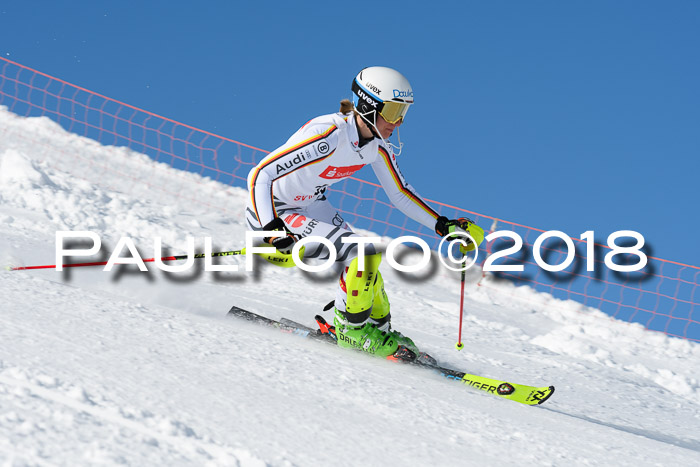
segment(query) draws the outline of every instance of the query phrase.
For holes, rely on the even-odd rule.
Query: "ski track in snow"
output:
[[[198,267],[186,273],[140,272],[133,266],[116,267],[110,274],[99,268],[0,272],[0,465],[314,465],[336,463],[351,465],[696,465],[700,464],[700,345],[613,320],[596,310],[486,277],[488,288],[476,286],[481,272],[470,270],[465,303],[464,350],[456,352],[459,277],[441,268],[423,282],[410,281],[382,266],[396,326],[445,365],[486,376],[529,384],[556,385],[555,395],[542,407],[527,407],[482,394],[429,373],[279,333],[224,317],[232,303],[277,319],[283,316],[310,325],[322,306],[334,296],[335,280],[314,278],[297,270],[258,264],[256,273],[209,273]],[[108,252],[120,236],[131,236],[144,258],[153,256],[152,238],[159,235],[175,254],[184,251],[186,237],[213,237],[216,250],[243,247],[245,191],[173,169],[123,148],[108,147],[66,132],[46,118],[21,118],[0,107],[0,261],[5,265],[53,264],[55,230],[91,230],[99,233]],[[242,264],[241,258],[226,258],[226,264]]]

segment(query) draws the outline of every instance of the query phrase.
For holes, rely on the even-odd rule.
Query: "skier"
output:
[[[346,266],[340,277],[335,302],[334,326],[338,344],[342,347],[359,349],[383,357],[392,356],[402,346],[418,354],[418,350],[411,339],[390,328],[390,306],[379,267],[381,256],[371,244],[365,245],[365,270],[359,270],[357,243],[343,243],[341,238],[357,236],[325,196],[326,188],[352,175],[366,165],[371,165],[385,192],[394,205],[411,218],[445,236],[459,231],[469,233],[477,245],[470,244],[466,249],[474,249],[483,240],[484,230],[466,218],[449,220],[432,209],[405,180],[398,167],[396,157],[401,151],[400,137],[398,147],[388,142],[394,131],[398,131],[413,100],[413,90],[407,79],[396,70],[385,67],[370,67],[361,70],[352,83],[353,101],[342,99],[339,112],[314,118],[292,135],[287,142],[264,158],[248,175],[249,199],[246,210],[247,223],[251,230],[279,231],[281,235],[264,239],[282,253],[289,253],[299,238],[310,236],[326,237],[336,246],[338,260]],[[321,244],[306,245],[304,257],[326,259],[328,255]]]

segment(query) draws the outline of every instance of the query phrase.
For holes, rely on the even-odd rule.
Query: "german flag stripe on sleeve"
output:
[[[327,137],[337,130],[337,126],[331,125],[327,130],[320,134],[312,136],[286,149],[279,153],[273,153],[268,156],[259,163],[254,172],[249,189],[253,208],[258,219],[260,219],[255,198],[255,192],[254,188],[257,182],[259,174],[266,168],[274,164],[281,159],[290,154]],[[273,178],[273,182],[278,179],[290,174],[299,169],[319,162],[331,156],[335,151],[331,151],[326,155],[320,158],[302,164],[290,171],[278,177]],[[272,202],[273,196],[272,185],[270,188],[270,202]],[[273,202],[272,209],[276,216],[276,214]]]
[[[403,194],[410,199],[417,205],[431,216],[436,219],[440,216],[417,195],[408,189],[408,187],[403,184],[402,179],[391,160],[391,157],[384,147],[379,146],[379,152],[384,160],[385,163],[389,170],[396,185]]]

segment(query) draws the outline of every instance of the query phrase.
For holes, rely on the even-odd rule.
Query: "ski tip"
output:
[[[538,406],[542,404],[550,398],[555,391],[555,387],[553,386],[549,386],[549,392],[543,399],[538,402]]]
[[[327,322],[323,316],[319,315],[315,315],[314,319],[319,323],[325,325],[327,324]]]
[[[231,307],[227,314],[228,315],[240,315],[244,313],[246,311],[242,309],[234,305],[234,306]]]

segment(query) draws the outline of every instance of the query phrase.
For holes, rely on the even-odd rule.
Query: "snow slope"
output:
[[[147,274],[130,265],[104,273],[101,268],[0,272],[0,465],[329,465],[700,465],[700,345],[613,320],[597,311],[524,288],[493,282],[488,289],[476,286],[481,273],[471,270],[467,286],[464,351],[454,351],[458,323],[459,276],[440,267],[418,278],[404,278],[383,265],[395,326],[446,365],[486,376],[537,385],[555,384],[557,391],[544,406],[528,407],[499,399],[415,369],[303,340],[225,317],[232,303],[277,318],[284,316],[308,324],[334,294],[334,274],[312,275],[259,263],[255,273],[215,273],[203,271],[200,266],[188,272],[166,274],[150,266]],[[172,169],[123,148],[108,147],[68,133],[46,118],[25,119],[0,109],[0,263],[15,266],[53,263],[56,230],[92,230],[100,234],[109,254],[121,235],[132,238],[144,257],[153,257],[152,237],[161,236],[174,253],[185,252],[186,237],[213,237],[216,250],[243,247],[245,191]],[[226,258],[226,264],[242,263],[241,258]]]

